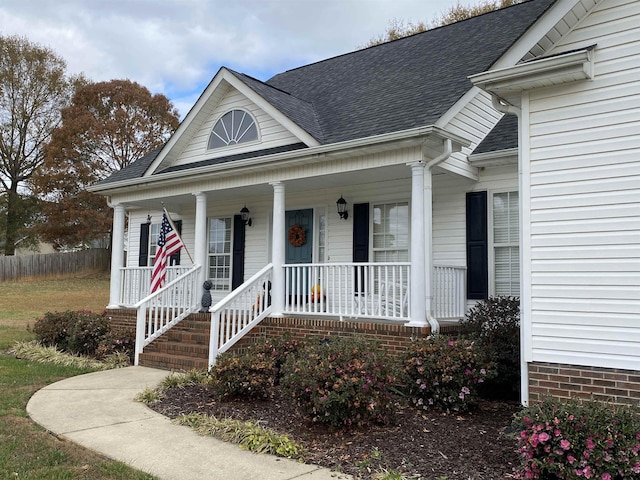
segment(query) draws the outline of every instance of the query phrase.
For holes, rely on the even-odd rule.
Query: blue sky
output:
[[[66,60],[69,73],[83,73],[94,81],[126,78],[140,83],[155,93],[163,93],[171,99],[182,115],[186,114],[202,91],[222,65],[264,80],[276,73],[354,50],[372,38],[384,32],[392,19],[408,22],[431,21],[459,0],[118,0],[1,0],[0,5],[0,34],[25,36],[32,41],[49,47]],[[461,0],[466,5],[478,2]]]

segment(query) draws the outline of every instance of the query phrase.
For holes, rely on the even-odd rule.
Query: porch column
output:
[[[208,275],[207,268],[207,247],[206,243],[207,239],[207,196],[202,192],[195,192],[194,195],[196,199],[195,222],[194,255],[194,262],[201,267],[198,279],[198,283],[200,290]]]
[[[118,203],[112,205],[114,210],[113,216],[112,235],[111,267],[110,284],[110,298],[108,308],[112,309],[120,307],[121,284],[122,278],[120,269],[124,266],[124,243],[125,221],[125,209],[122,204]]]
[[[410,252],[411,268],[410,305],[411,319],[408,326],[427,326],[426,292],[425,271],[426,267],[425,254],[425,231],[424,227],[425,217],[424,184],[425,164],[421,161],[409,163],[412,171],[411,198],[411,237]]]
[[[273,205],[272,257],[273,269],[272,298],[272,316],[282,315],[284,309],[285,287],[284,266],[285,260],[285,185],[281,182],[271,182],[274,190]]]

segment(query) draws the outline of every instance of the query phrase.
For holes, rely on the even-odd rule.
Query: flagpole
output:
[[[163,205],[163,211],[167,218],[173,230],[175,231],[179,238],[193,266],[195,264],[186,246],[186,245],[182,240],[181,236],[179,232],[175,226],[169,213],[164,206],[164,202]]]

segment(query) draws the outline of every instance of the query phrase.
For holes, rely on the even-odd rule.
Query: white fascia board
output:
[[[223,66],[216,74],[210,82],[174,133],[167,142],[154,160],[144,173],[143,177],[151,175],[162,163],[167,154],[173,149],[180,138],[185,135],[191,124],[195,121],[212,94],[219,86],[223,80],[226,72],[226,76],[232,75]]]
[[[232,86],[258,106],[302,141],[302,142],[311,147],[321,145],[318,141],[307,132],[292,121],[285,115],[269,103],[261,96],[231,73],[225,70],[225,80]]]
[[[513,66],[476,74],[469,77],[472,83],[486,91],[499,96],[508,93],[517,92],[534,88],[594,78],[594,45],[576,51],[531,61]]]
[[[469,155],[469,163],[475,167],[483,167],[505,165],[513,164],[514,166],[518,161],[518,148],[512,148],[503,150]]]
[[[186,181],[193,177],[214,176],[222,174],[234,174],[236,169],[245,173],[250,169],[262,169],[266,166],[276,164],[279,168],[291,162],[300,162],[312,160],[320,161],[326,158],[366,152],[369,147],[373,148],[385,144],[397,142],[400,147],[411,145],[424,145],[428,138],[447,139],[451,140],[455,148],[471,145],[468,140],[438,127],[432,126],[428,126],[342,142],[258,157],[250,158],[194,168],[118,181],[107,184],[100,184],[87,187],[88,192],[107,194],[112,192],[123,191],[143,185],[151,185],[160,186],[164,183],[173,184],[178,180]]]

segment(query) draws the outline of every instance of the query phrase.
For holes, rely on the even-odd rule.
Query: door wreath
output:
[[[289,229],[288,236],[289,243],[294,247],[300,247],[306,243],[306,238],[305,231],[300,225],[296,224]]]

